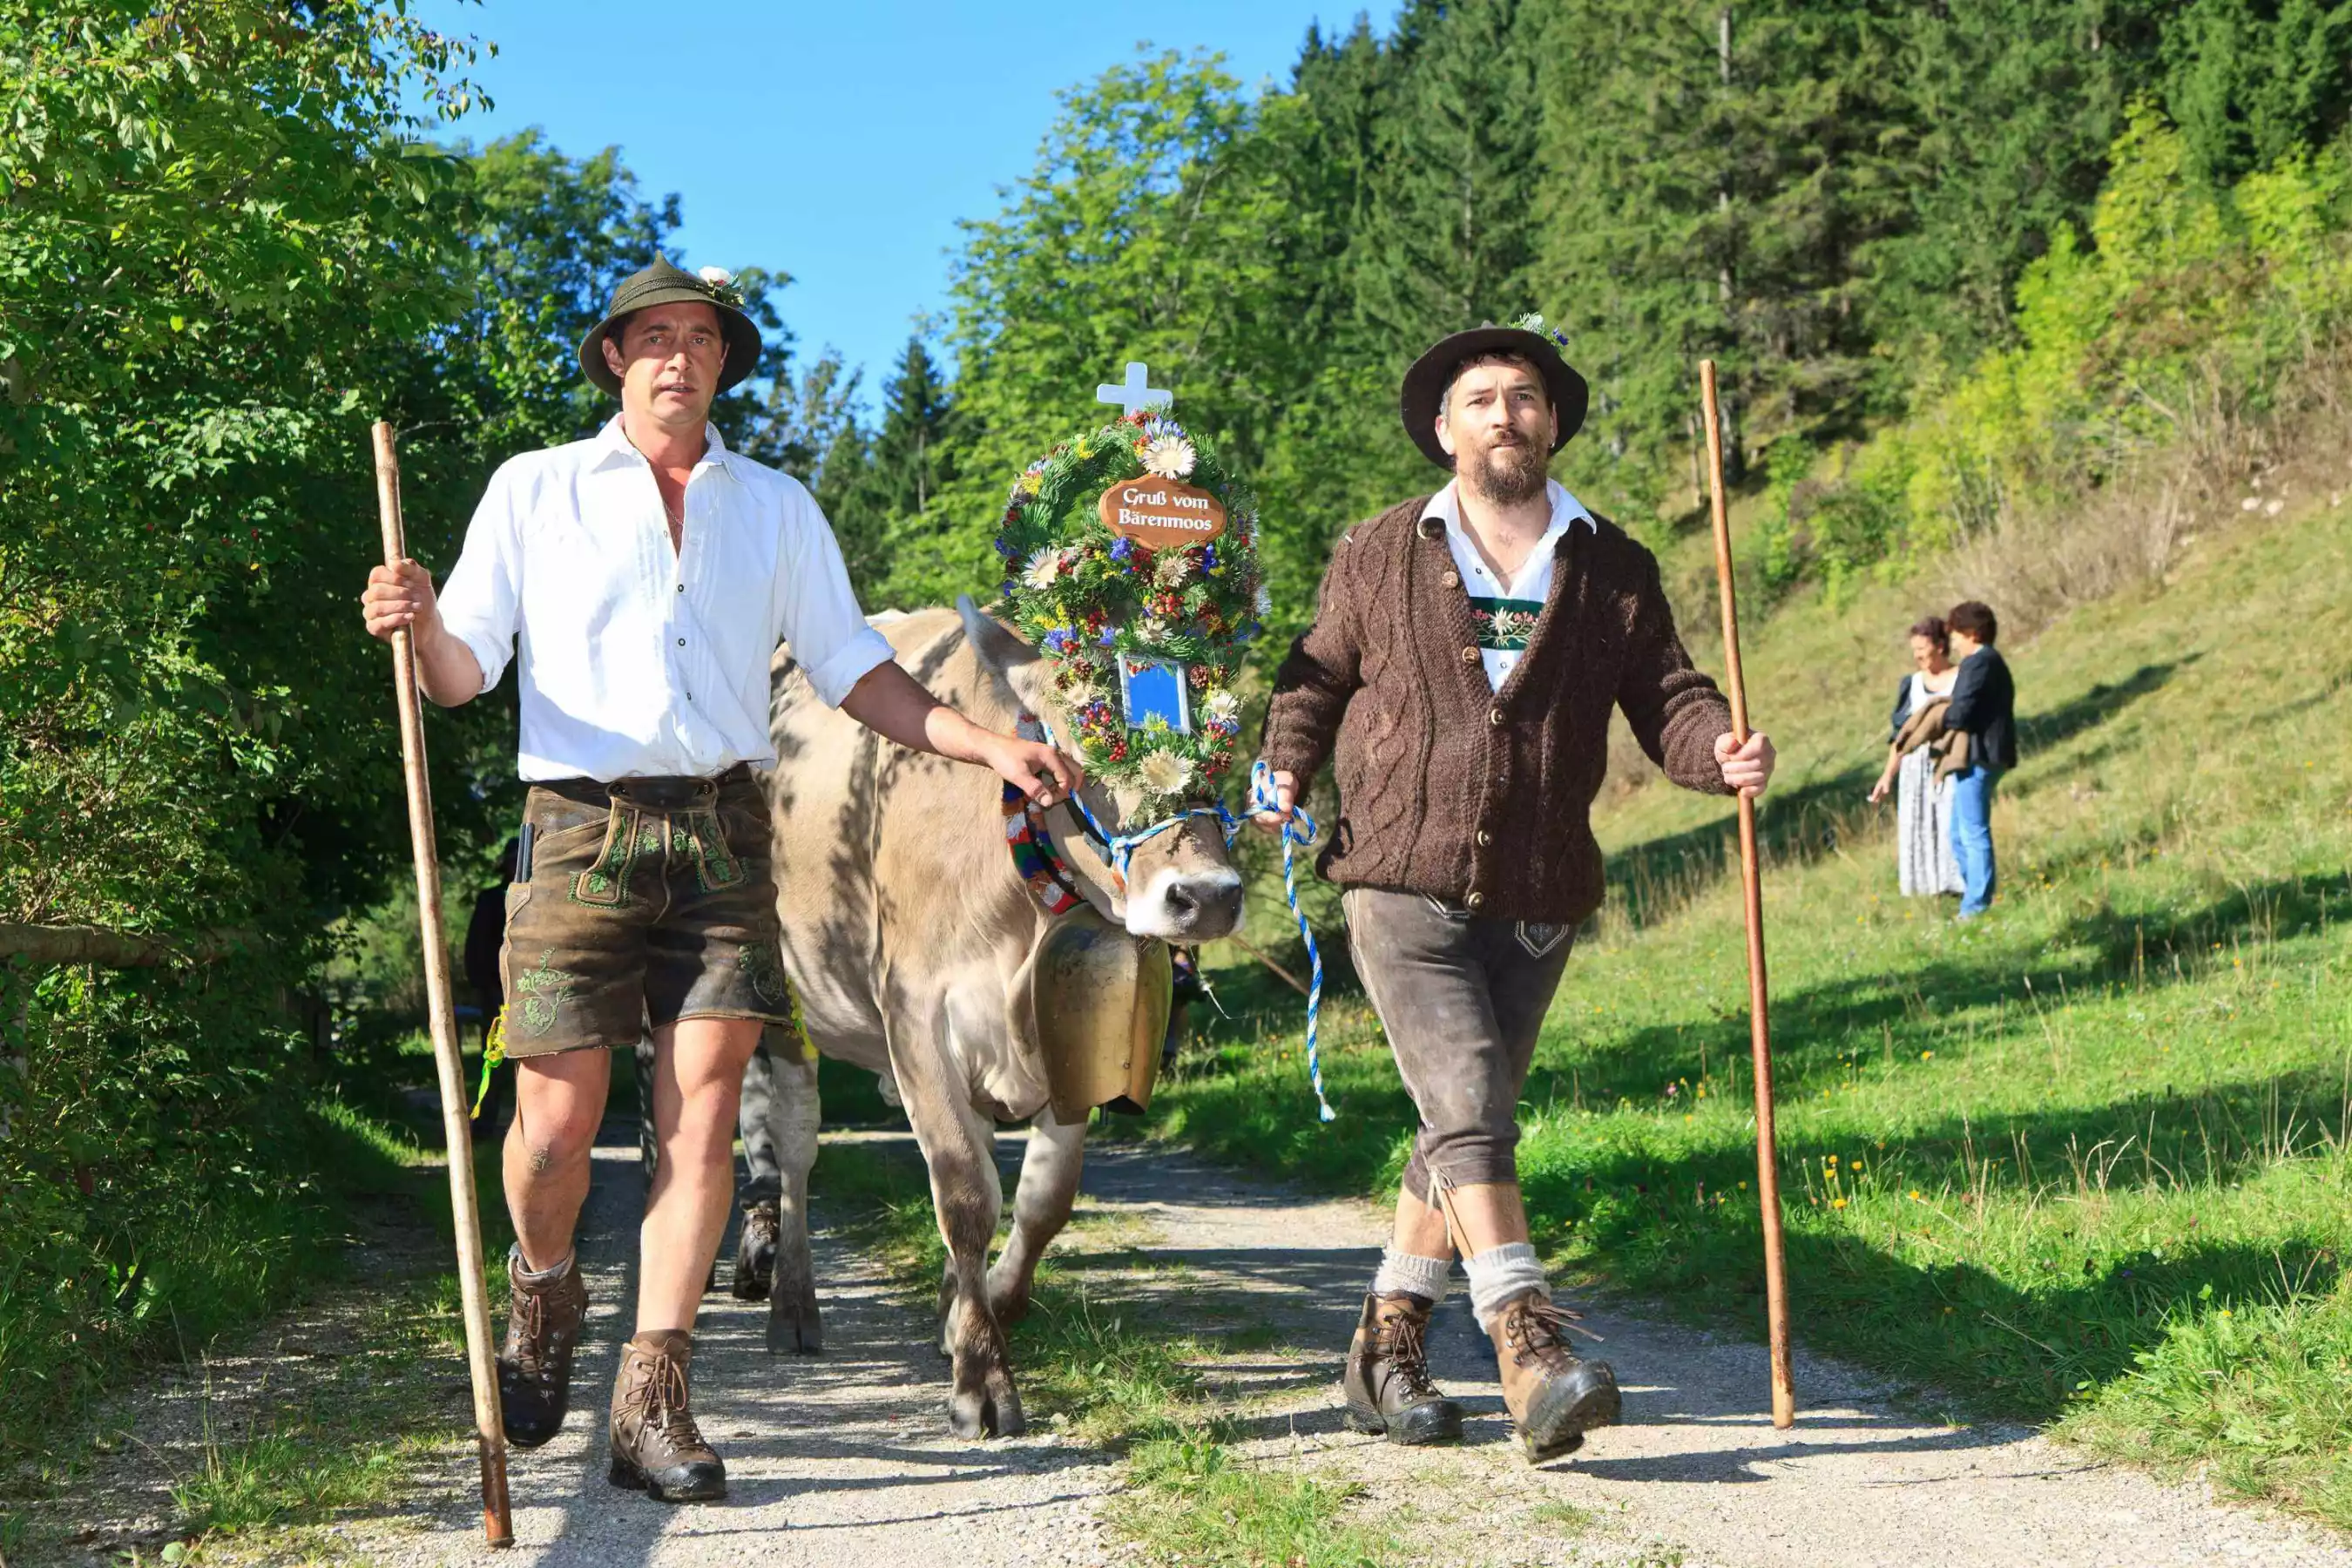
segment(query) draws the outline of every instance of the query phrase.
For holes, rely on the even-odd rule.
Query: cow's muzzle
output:
[[[1186,943],[1210,941],[1231,934],[1238,926],[1242,910],[1242,879],[1230,867],[1189,870],[1168,867],[1157,871],[1140,893],[1131,891],[1126,908],[1126,926],[1132,934]]]

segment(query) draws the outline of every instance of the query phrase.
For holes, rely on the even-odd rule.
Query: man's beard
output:
[[[1473,455],[1469,463],[1458,465],[1458,476],[1463,485],[1480,499],[1492,504],[1507,506],[1523,503],[1543,493],[1548,477],[1549,455],[1529,443],[1496,447]]]

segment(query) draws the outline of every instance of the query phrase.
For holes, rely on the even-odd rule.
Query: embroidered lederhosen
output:
[[[582,780],[534,785],[530,792],[520,863],[507,896],[507,932],[501,961],[509,1003],[503,1033],[508,1056],[523,1057],[590,1047],[634,1046],[646,1027],[698,1016],[746,1018],[789,1026],[796,1015],[781,957],[765,794],[748,766],[716,778],[627,778],[608,784]]]

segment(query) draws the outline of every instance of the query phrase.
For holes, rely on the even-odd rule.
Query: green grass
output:
[[[1946,1395],[1958,1410],[2056,1421],[2109,1451],[2210,1464],[2222,1482],[2352,1527],[2352,1495],[2327,1454],[2352,1448],[2352,1420],[2323,1373],[2352,1353],[2341,1283],[2352,1196],[2346,1159],[2352,1062],[2352,518],[2326,508],[2203,547],[2168,589],[2085,608],[2008,652],[2019,680],[2027,752],[1996,808],[2004,889],[1990,919],[1955,926],[1942,904],[1897,899],[1884,814],[1864,806],[1911,604],[1883,589],[1840,611],[1801,601],[1749,633],[1750,700],[1784,757],[1764,818],[1780,1138],[1794,1320],[1804,1342]],[[1522,1172],[1538,1242],[1570,1270],[1739,1331],[1761,1331],[1742,929],[1725,805],[1654,784],[1618,795],[1597,821],[1611,858],[1612,900],[1568,971],[1522,1104]],[[1327,1013],[1325,1066],[1340,1120],[1318,1126],[1289,1009],[1236,1031],[1161,1093],[1160,1131],[1230,1158],[1354,1191],[1392,1188],[1412,1117],[1374,1025],[1357,1003]],[[2238,1337],[2248,1321],[2275,1324],[2282,1350]]]
[[[176,1561],[194,1561],[230,1536],[311,1523],[395,1498],[414,1475],[418,1455],[448,1437],[448,1390],[462,1384],[463,1331],[456,1279],[437,1245],[410,1270],[351,1286],[343,1243],[356,1226],[378,1221],[400,1230],[427,1214],[445,1242],[449,1231],[446,1180],[411,1129],[323,1096],[303,1108],[304,1141],[287,1158],[320,1173],[316,1179],[286,1186],[275,1205],[247,1212],[213,1209],[216,1229],[209,1236],[153,1238],[155,1257],[211,1263],[225,1278],[184,1274],[171,1283],[170,1300],[184,1310],[173,1349],[192,1362],[236,1342],[279,1308],[305,1301],[318,1321],[305,1332],[329,1348],[329,1359],[299,1358],[257,1391],[231,1399],[203,1394],[201,1436],[188,1447],[156,1447],[153,1433],[114,1431],[92,1396],[50,1430],[39,1462],[17,1468],[0,1503],[0,1559],[54,1545],[58,1528],[72,1528],[73,1500],[103,1455],[132,1441],[153,1447],[171,1474]],[[486,1224],[501,1217],[494,1164],[482,1169]],[[241,1247],[246,1278],[230,1279]]]

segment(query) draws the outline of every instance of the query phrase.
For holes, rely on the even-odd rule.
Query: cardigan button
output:
[[[1461,580],[1458,574],[1449,570],[1444,574],[1442,579],[1444,585],[1450,588],[1459,586]]]
[[[1461,658],[1464,663],[1476,662],[1478,658],[1478,650],[1475,645],[1465,645],[1461,651]]]
[[[1480,829],[1475,836],[1475,840],[1478,846],[1482,847],[1490,847],[1493,842],[1493,834],[1487,830]]]
[[[1485,900],[1483,893],[1476,890],[1472,890],[1467,895],[1465,901],[1466,907],[1474,911],[1482,907]]]
[[[1505,712],[1499,706],[1490,710],[1490,723],[1496,726],[1502,725],[1505,721]]]

